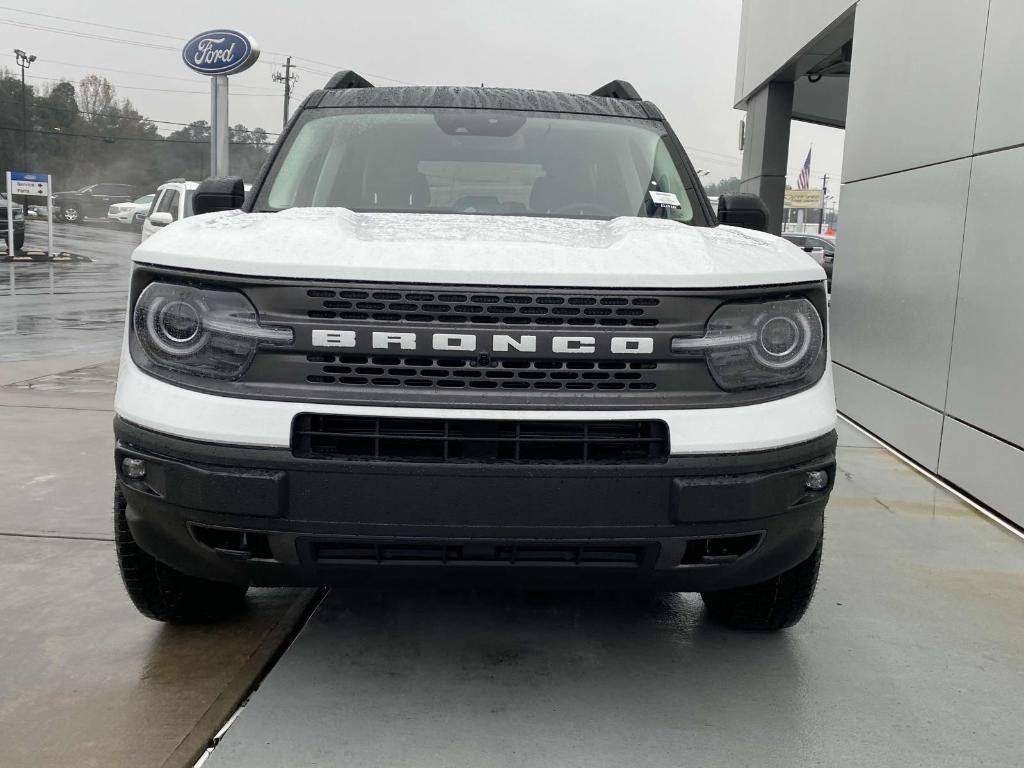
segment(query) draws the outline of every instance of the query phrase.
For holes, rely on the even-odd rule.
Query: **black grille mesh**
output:
[[[657,545],[639,544],[576,542],[542,543],[511,541],[506,542],[397,540],[377,541],[353,540],[313,542],[312,549],[313,558],[320,563],[351,563],[385,565],[392,563],[425,563],[451,566],[480,564],[518,566],[564,566],[618,568],[635,568],[640,566],[646,553]]]
[[[557,463],[586,464],[663,463],[669,451],[668,429],[664,422],[652,420],[632,421],[543,421],[388,418],[309,414],[299,414],[293,424],[292,451],[298,457],[355,460],[409,461],[441,463]]]
[[[658,384],[651,378],[660,366],[657,362],[587,361],[565,361],[514,359],[493,361],[487,366],[478,365],[477,360],[468,358],[411,356],[307,355],[307,362],[320,364],[319,371],[306,377],[309,383],[365,387],[404,387],[449,389],[470,388],[474,389],[603,391],[654,390]]]
[[[460,292],[411,290],[309,289],[307,297],[321,300],[317,309],[307,310],[308,317],[316,319],[363,320],[384,323],[511,325],[515,326],[624,327],[656,327],[659,321],[650,311],[661,303],[659,298],[648,296],[563,295],[503,292]]]

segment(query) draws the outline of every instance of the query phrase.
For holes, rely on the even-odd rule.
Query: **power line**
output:
[[[153,32],[149,32],[142,30],[122,27],[68,17],[43,13],[35,11],[28,11],[16,7],[0,6],[0,10],[10,11],[45,18],[66,21],[119,31],[122,31],[175,40],[180,40],[176,36],[163,33]]]
[[[11,26],[38,31],[42,31],[66,35],[74,37],[137,46],[158,50],[177,51],[175,47],[140,41],[134,41],[86,32],[75,31],[7,19],[0,18],[0,22]]]
[[[34,25],[16,20],[0,19],[0,21],[25,28],[105,41],[136,45],[161,50],[178,50],[178,48],[144,41],[134,41],[99,35],[88,32],[79,32],[40,25]],[[184,42],[185,38],[163,33],[157,33],[136,29],[92,22],[88,20],[29,11],[1,5],[0,9],[11,11],[31,16],[35,16],[119,31],[156,37]],[[295,56],[296,59],[316,65],[331,68],[331,73],[316,72],[330,76],[343,67],[330,63],[310,59],[305,57]],[[364,74],[380,79],[405,85],[416,85],[407,81],[364,70]],[[289,56],[285,53],[265,49],[266,53],[277,56]]]
[[[109,83],[116,88],[131,90],[138,90],[167,93],[190,94],[209,96],[209,91],[158,88],[152,87],[126,85],[114,83]],[[236,93],[232,96],[243,97],[265,97],[278,98],[278,93]],[[29,75],[28,78],[53,82],[72,82],[64,78],[55,78]]]
[[[112,115],[107,113],[90,111],[78,109],[73,110],[44,104],[35,104],[33,108],[36,110],[49,110],[72,114],[104,117],[114,120],[129,120],[139,122],[146,122],[187,127],[191,126],[195,122],[202,122],[200,121],[194,121],[190,123],[162,120],[140,116],[134,117],[127,115]],[[0,97],[0,102],[16,104],[16,101]],[[278,136],[280,133],[265,131],[268,136]]]
[[[39,62],[46,64],[55,64],[95,71],[134,75],[143,77],[192,83],[197,84],[196,78],[178,77],[138,71],[101,67],[91,65],[60,61],[48,58]],[[241,88],[265,91],[272,91],[273,89],[266,88],[258,86],[242,85],[232,83],[232,89]],[[13,54],[5,54],[9,57],[13,57]]]
[[[51,135],[70,138],[81,138],[90,139],[107,143],[116,143],[120,141],[157,142],[164,144],[185,144],[208,145],[210,140],[175,139],[159,137],[131,137],[85,134],[71,132],[34,129],[26,133],[33,134]],[[229,144],[257,147],[267,147],[269,144],[259,144],[241,141],[233,141]],[[0,130],[23,131],[20,127],[0,126]]]

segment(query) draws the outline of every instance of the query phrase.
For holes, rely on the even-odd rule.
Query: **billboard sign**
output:
[[[821,209],[823,206],[823,194],[822,190],[785,190],[784,208],[801,209]]]

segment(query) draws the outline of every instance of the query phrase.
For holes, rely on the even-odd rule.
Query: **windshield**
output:
[[[135,200],[133,204],[140,205],[148,205],[151,203],[154,196],[152,195],[146,195]]]
[[[292,207],[344,207],[352,210],[547,216],[574,218],[661,217],[688,223],[701,223],[696,192],[674,156],[663,124],[648,120],[527,112],[474,110],[394,110],[359,111],[347,110],[310,110],[303,115],[278,156],[256,201],[255,210],[277,211]]]

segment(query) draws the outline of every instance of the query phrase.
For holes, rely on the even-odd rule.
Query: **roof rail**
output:
[[[371,88],[375,86],[353,70],[343,70],[335,73],[328,81],[323,89],[328,90],[362,88]]]
[[[640,101],[642,100],[638,92],[632,84],[627,81],[621,80],[613,80],[594,91],[591,95],[593,96],[610,98],[633,101]]]
[[[164,184],[171,183],[181,183],[186,182],[186,179],[182,177],[177,177],[175,178],[169,179],[164,182]]]

